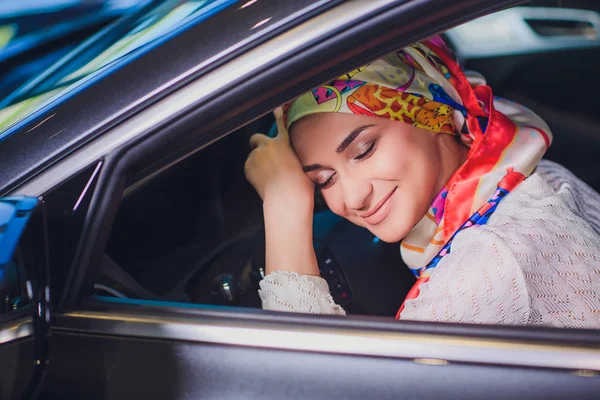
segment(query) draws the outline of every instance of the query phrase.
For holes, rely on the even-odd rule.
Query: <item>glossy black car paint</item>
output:
[[[160,342],[90,335],[74,335],[64,332],[55,332],[55,344],[66,351],[60,357],[49,361],[56,364],[47,374],[48,385],[43,388],[42,395],[51,399],[68,385],[74,398],[85,393],[85,399],[128,399],[132,398],[165,399],[205,398],[212,399],[357,399],[479,399],[502,400],[515,398],[548,400],[576,399],[581,400],[595,400],[600,386],[593,380],[560,371],[462,364],[448,365],[427,365],[411,360],[389,359],[321,353],[309,353],[180,342]],[[91,359],[98,361],[90,364]]]
[[[235,5],[225,9],[203,21],[180,28],[155,45],[141,49],[125,63],[118,63],[60,100],[37,112],[10,128],[9,136],[0,143],[0,157],[2,164],[0,171],[0,194],[5,193],[19,183],[44,167],[62,158],[128,117],[192,80],[224,63],[244,51],[256,46],[269,37],[335,5],[340,0],[303,0],[284,2],[261,0],[249,7],[238,9]],[[270,21],[254,29],[253,26],[266,19]]]
[[[32,380],[36,367],[33,362],[36,344],[34,337],[29,337],[23,339],[0,345],[0,377],[0,399],[15,399],[20,398],[22,393],[26,390],[31,383],[36,384]],[[32,313],[31,309],[27,308],[18,311],[9,318],[3,318],[3,324],[0,324],[0,330],[3,330],[12,323],[20,319],[29,317]]]
[[[131,3],[123,8],[114,9],[112,4],[99,0],[94,0],[83,3],[72,3],[65,8],[60,8],[48,11],[51,2],[41,2],[41,9],[36,7],[27,10],[22,14],[8,16],[0,16],[0,25],[15,25],[17,33],[0,52],[0,103],[4,102],[6,97],[39,73],[40,68],[44,68],[55,63],[85,40],[116,20],[123,15],[132,12],[144,3]]]
[[[51,365],[42,393],[49,398],[64,393],[63,387],[69,385],[72,398],[83,396],[92,399],[125,399],[138,394],[140,398],[281,399],[333,399],[461,399],[595,399],[600,386],[600,379],[583,377],[569,371],[455,363],[437,363],[433,360],[418,360],[368,357],[364,356],[250,348],[209,343],[108,336],[82,324],[54,330],[55,353],[50,358]],[[387,332],[411,332],[425,335],[439,333],[457,336],[485,337],[490,340],[517,337],[537,344],[544,343],[555,345],[564,341],[564,334],[541,329],[530,330],[527,334],[503,327],[466,327],[455,324],[443,325],[413,323],[391,324],[373,319],[338,319],[325,316],[289,315],[282,322],[282,317],[273,313],[253,314],[240,311],[139,307],[90,303],[85,308],[102,312],[124,312],[123,318],[141,316],[146,312],[153,316],[180,316],[192,324],[236,320],[236,325],[250,331],[255,323],[282,329],[298,326],[317,331],[321,327]],[[573,330],[571,338],[582,346],[598,346],[598,335]],[[59,325],[64,317],[58,317]]]

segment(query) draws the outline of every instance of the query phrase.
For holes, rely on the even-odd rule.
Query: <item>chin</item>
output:
[[[392,226],[384,227],[382,226],[377,229],[369,229],[370,232],[376,236],[382,241],[388,243],[395,243],[399,242],[410,232],[410,228],[407,229],[405,226]]]
[[[407,236],[413,228],[414,224],[410,218],[410,214],[404,213],[398,214],[393,212],[379,225],[369,230],[382,241],[389,243],[395,243],[399,242]]]
[[[401,241],[406,235],[407,234],[403,232],[400,234],[388,233],[390,232],[380,233],[371,231],[374,235],[378,237],[381,241],[388,243],[397,243]]]

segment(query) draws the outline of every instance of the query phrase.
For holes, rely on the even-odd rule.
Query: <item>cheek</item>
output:
[[[396,178],[412,188],[413,190],[420,189],[412,194],[418,196],[436,182],[439,165],[439,161],[436,148],[432,144],[433,142],[429,136],[429,132],[415,132],[415,136],[409,138],[398,136],[392,138],[389,144],[385,144],[385,152],[382,152],[381,160],[389,174],[394,174]]]
[[[435,195],[436,177],[437,177],[436,170],[433,165],[427,165],[423,168],[420,179],[411,181],[406,187],[407,190],[403,191],[399,199],[401,202],[404,215],[404,221],[407,225],[405,228],[413,229],[411,228],[422,219],[427,212]]]
[[[386,151],[381,151],[377,154],[374,155],[371,163],[371,167],[373,170],[373,178],[382,181],[387,181],[391,180],[396,181],[404,180],[408,172],[410,174],[411,164],[405,155],[398,151],[391,151],[386,149]]]
[[[439,164],[438,160],[432,159],[426,154],[421,153],[417,151],[413,153],[410,163],[404,167],[403,178],[400,186],[403,202],[407,206],[406,210],[412,214],[413,218],[418,219],[424,215],[433,199],[437,177],[439,170]]]

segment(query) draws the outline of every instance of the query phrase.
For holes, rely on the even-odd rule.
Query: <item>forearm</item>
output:
[[[312,234],[313,212],[314,203],[312,198],[296,199],[285,201],[272,201],[266,200],[263,204],[265,223],[266,257],[266,274],[276,271],[286,271],[309,275],[320,275],[313,245]]]

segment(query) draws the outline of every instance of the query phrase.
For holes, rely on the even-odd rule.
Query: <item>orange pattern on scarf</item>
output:
[[[347,102],[348,108],[357,114],[382,117],[411,124],[417,127],[425,129],[434,133],[440,133],[455,134],[452,117],[453,109],[448,105],[404,92],[374,84],[365,84],[348,97]]]

